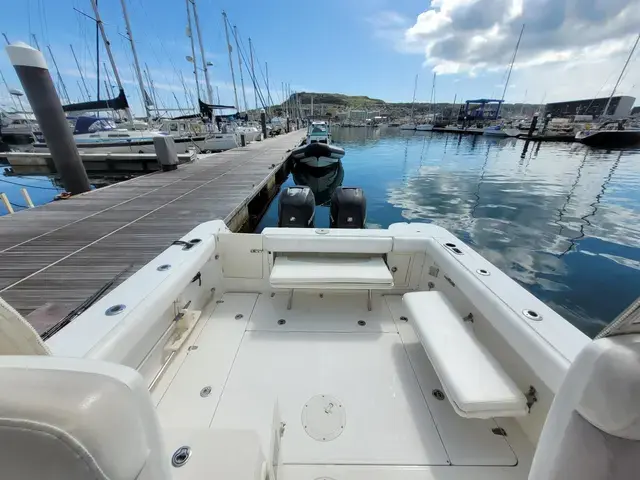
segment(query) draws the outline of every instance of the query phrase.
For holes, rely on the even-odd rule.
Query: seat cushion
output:
[[[333,257],[299,256],[277,256],[270,277],[270,285],[275,288],[331,288],[354,289],[381,289],[393,287],[393,277],[382,257],[353,258]]]
[[[408,310],[412,324],[444,388],[446,394],[457,413],[463,417],[476,418],[506,417],[526,415],[528,411],[525,397],[495,359],[477,339],[469,326],[465,325],[460,315],[441,292],[413,292],[403,295],[403,301]]]

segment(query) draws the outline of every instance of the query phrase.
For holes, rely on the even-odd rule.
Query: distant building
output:
[[[597,98],[562,102],[548,103],[545,107],[545,115],[549,114],[553,117],[568,117],[576,115],[590,115],[597,117],[603,115],[605,107],[610,97]],[[608,108],[607,115],[616,118],[628,117],[635,102],[635,97],[627,96],[617,96],[612,97]]]

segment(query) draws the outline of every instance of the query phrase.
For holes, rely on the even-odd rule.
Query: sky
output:
[[[417,101],[429,101],[433,76],[436,72],[436,101],[443,102],[481,97],[501,98],[507,72],[523,23],[525,27],[505,97],[506,102],[538,103],[609,95],[640,30],[640,0],[331,0],[324,0],[321,4],[291,0],[262,1],[250,0],[196,0],[206,61],[214,63],[208,72],[222,104],[235,104],[221,12],[224,8],[232,25],[236,25],[246,53],[250,36],[256,53],[257,75],[265,98],[264,73],[268,61],[271,96],[276,104],[282,99],[281,83],[290,83],[292,91],[310,91],[365,95],[391,102],[411,102],[415,79],[418,74]],[[22,41],[35,45],[34,34],[54,74],[53,62],[46,47],[50,46],[72,102],[81,100],[86,93],[69,46],[73,44],[90,96],[96,99],[95,23],[73,8],[93,16],[90,0],[0,0],[0,30],[11,42]],[[126,0],[133,35],[142,67],[148,69],[161,107],[184,109],[190,101],[184,87],[196,97],[193,67],[185,57],[191,54],[185,0]],[[143,109],[119,0],[99,0],[100,11],[129,101],[138,115]],[[616,92],[640,97],[640,66],[636,53]],[[0,54],[0,68],[11,88],[21,88],[5,52]],[[242,66],[248,107],[255,107],[254,93],[246,66]],[[232,51],[240,106],[244,106],[235,44]],[[9,108],[13,105],[5,87],[0,84],[0,107]],[[104,73],[101,69],[101,95],[104,99]],[[108,59],[101,44],[100,63]],[[116,84],[110,67],[111,84]]]

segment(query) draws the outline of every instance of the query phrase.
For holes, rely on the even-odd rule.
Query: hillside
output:
[[[380,106],[385,104],[384,100],[372,98],[365,96],[355,96],[333,93],[298,92],[298,97],[302,104],[311,104],[311,95],[315,104],[321,104],[345,107],[350,107],[354,108],[379,105]],[[292,101],[294,97],[292,94]]]

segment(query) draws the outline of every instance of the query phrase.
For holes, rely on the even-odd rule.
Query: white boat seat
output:
[[[26,356],[0,356],[0,383],[3,387],[0,397],[0,477],[4,480],[33,479],[49,479],[82,480],[86,479],[133,480],[166,480],[170,479],[170,455],[165,453],[160,429],[155,410],[145,383],[139,373],[128,367],[98,361],[40,355]]]
[[[382,257],[332,257],[300,256],[276,256],[270,276],[270,284],[273,288],[296,289],[388,289],[393,287],[393,277]]]
[[[525,396],[505,372],[497,361],[477,339],[470,328],[464,324],[462,318],[441,292],[415,292],[404,294],[403,299],[416,333],[419,338],[453,408],[460,416],[468,418],[482,418],[524,416],[528,413]]]

